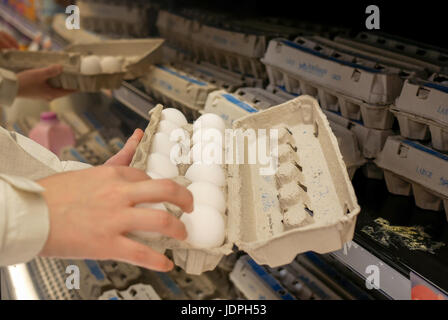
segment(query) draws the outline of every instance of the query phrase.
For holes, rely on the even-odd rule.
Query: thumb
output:
[[[139,143],[142,138],[144,133],[141,129],[136,129],[131,137],[127,141],[123,148],[115,155],[105,162],[106,165],[110,165],[117,166],[117,165],[124,166],[128,166],[131,162],[136,150]]]
[[[36,77],[42,80],[46,80],[50,78],[54,77],[60,74],[63,70],[62,66],[60,65],[51,65],[51,66],[34,70],[35,74]]]

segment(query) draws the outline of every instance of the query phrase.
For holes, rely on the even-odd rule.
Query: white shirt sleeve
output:
[[[34,181],[59,172],[78,170],[92,167],[88,164],[72,161],[60,161],[57,156],[45,148],[31,140],[17,133],[10,132],[0,127],[0,185],[0,266],[22,263],[26,262],[37,256],[42,249],[47,239],[49,231],[49,215],[47,205],[41,193],[44,189]]]

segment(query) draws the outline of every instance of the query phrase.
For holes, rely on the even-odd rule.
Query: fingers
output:
[[[181,221],[171,214],[165,211],[155,209],[133,208],[129,208],[123,215],[123,231],[127,232],[136,231],[144,231],[155,232],[180,240],[185,240],[187,236],[185,225]]]
[[[139,143],[142,138],[144,133],[141,129],[136,129],[131,137],[127,141],[123,148],[115,155],[106,161],[105,165],[113,165],[128,166],[131,162],[136,150]]]
[[[76,92],[76,90],[70,90],[64,89],[54,88],[49,85],[48,85],[44,92],[46,96],[46,100],[52,101],[51,100],[59,98]]]
[[[19,46],[15,39],[7,33],[3,31],[0,31],[0,48],[4,48],[7,49],[11,48],[14,49],[18,49],[19,47]]]
[[[123,236],[118,239],[118,240],[113,250],[114,250],[115,255],[111,258],[136,265],[149,269],[157,271],[165,272],[169,271],[173,268],[174,264],[167,257],[160,253],[144,245]]]
[[[113,170],[123,179],[129,182],[136,182],[149,181],[150,177],[143,171],[138,169],[125,166],[113,166]]]
[[[190,191],[186,188],[169,179],[159,179],[155,180],[150,180],[129,184],[126,188],[126,193],[129,199],[134,205],[136,204],[148,202],[152,203],[167,202],[171,203],[181,208],[185,212],[191,212],[193,209],[193,197]]]

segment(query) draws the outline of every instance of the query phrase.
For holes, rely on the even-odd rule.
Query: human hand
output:
[[[18,49],[19,47],[19,46],[16,40],[11,36],[7,33],[3,31],[0,31],[0,50],[3,49]]]
[[[121,166],[129,166],[135,153],[137,147],[144,134],[144,132],[140,129],[136,129],[131,137],[127,141],[123,148],[120,151],[105,162],[104,165]]]
[[[152,203],[169,202],[179,207],[185,212],[191,212],[193,208],[193,198],[189,190],[169,179],[151,180],[145,172],[133,168],[118,166],[102,166],[88,169],[57,174],[37,181],[45,190],[43,194],[49,209],[50,229],[47,241],[40,255],[50,257],[105,260],[117,260],[134,264],[150,269],[161,271],[170,271],[174,264],[165,256],[149,247],[127,238],[126,234],[133,231],[142,231],[157,232],[183,241],[187,235],[184,224],[170,213],[161,210],[133,207],[140,203]]]
[[[19,85],[18,94],[19,97],[39,99],[43,99],[49,101],[76,92],[73,90],[68,90],[56,88],[51,87],[47,82],[47,80],[58,75],[62,72],[62,66],[58,65],[53,65],[48,67],[37,69],[28,70],[21,72],[17,74],[18,84]]]

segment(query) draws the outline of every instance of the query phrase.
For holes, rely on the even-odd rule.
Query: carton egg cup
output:
[[[154,241],[130,234],[130,237],[153,247],[162,252],[168,249],[172,250],[175,263],[191,274],[198,274],[215,268],[223,256],[231,253],[233,245],[246,252],[258,263],[274,267],[291,262],[297,254],[310,250],[320,253],[325,253],[340,249],[348,241],[352,239],[357,215],[361,212],[335,137],[315,98],[303,96],[285,103],[242,118],[234,122],[233,129],[278,129],[278,157],[273,158],[278,167],[268,175],[260,175],[261,169],[268,168],[259,164],[226,164],[227,184],[226,238],[222,247],[207,249],[196,249],[186,243],[165,237]],[[152,137],[156,133],[163,106],[159,105],[151,111],[151,119],[130,166],[145,170]],[[168,210],[178,216],[182,214],[174,208],[167,206]],[[184,184],[189,184],[184,177],[174,178]]]

